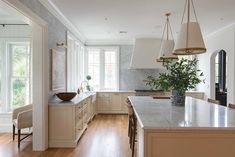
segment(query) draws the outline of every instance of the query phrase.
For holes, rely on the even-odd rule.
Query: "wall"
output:
[[[235,56],[234,54],[235,50],[234,45],[235,47],[235,42],[234,38],[235,36],[234,31],[235,25],[230,26],[211,35],[206,38],[205,42],[207,49],[207,53],[199,55],[198,56],[199,61],[198,68],[200,69],[204,72],[206,80],[204,85],[202,82],[197,88],[200,91],[204,91],[207,98],[214,98],[215,96],[215,85],[211,82],[215,82],[214,77],[215,76],[214,69],[214,57],[217,52],[222,49],[226,51],[227,53],[228,60],[227,64],[228,70],[227,78],[227,82],[228,90],[227,88],[228,94],[228,103],[234,103],[235,101],[235,96],[234,92],[235,87],[234,82],[235,84],[235,70],[234,66]]]
[[[150,75],[158,77],[160,70],[149,70],[151,69],[137,70],[129,69],[132,54],[134,47],[133,45],[121,45],[120,48],[120,53],[119,60],[120,64],[119,75],[120,80],[119,85],[120,90],[125,90],[144,89],[149,89],[151,88],[147,87],[143,81],[145,79]]]
[[[37,0],[18,0],[22,3],[27,7],[29,8],[44,20],[48,23],[48,49],[49,47],[48,53],[50,53],[50,49],[55,49],[63,51],[65,51],[66,50],[62,48],[58,48],[56,45],[57,42],[65,42],[66,40],[66,36],[67,28],[54,16]],[[49,83],[49,90],[51,90],[51,64],[50,62],[50,68],[48,69],[49,77],[48,79]],[[52,91],[51,91],[50,92],[49,100],[53,93]]]
[[[30,26],[26,25],[16,25],[18,26],[11,25],[7,25],[4,27],[1,26],[0,29],[0,38],[30,38],[32,33]]]

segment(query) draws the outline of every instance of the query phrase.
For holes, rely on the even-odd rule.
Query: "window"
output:
[[[70,91],[75,91],[79,88],[82,81],[83,81],[84,71],[84,46],[73,36],[68,32],[67,41],[68,46],[67,53],[67,61],[68,65],[67,70],[67,77],[68,75],[67,82],[67,90]]]
[[[178,55],[179,60],[180,59],[184,59],[193,60],[195,57],[195,55]]]
[[[87,55],[86,75],[90,75],[92,79],[89,82],[92,88],[93,87],[95,91],[96,90],[117,90],[119,85],[119,50],[117,47],[97,48],[88,47],[87,50],[86,57]]]
[[[18,39],[16,39],[20,41],[12,41],[9,39],[10,40],[1,41],[1,49],[0,53],[1,57],[1,67],[0,72],[1,80],[1,84],[0,88],[1,94],[0,100],[1,104],[1,112],[8,112],[15,108],[31,103],[31,59],[30,44],[29,40],[27,41],[21,41]]]

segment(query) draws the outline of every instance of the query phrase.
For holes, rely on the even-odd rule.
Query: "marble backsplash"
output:
[[[121,90],[125,90],[144,89],[150,89],[150,87],[146,86],[143,80],[147,78],[147,76],[152,75],[150,76],[158,77],[161,70],[155,69],[129,69],[132,54],[134,46],[132,45],[122,45],[120,46],[120,50],[119,65],[120,63],[119,76],[120,79],[119,84],[119,89]]]

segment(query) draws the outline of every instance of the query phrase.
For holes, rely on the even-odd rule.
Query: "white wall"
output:
[[[222,50],[222,49],[226,51],[227,53],[228,61],[227,65],[228,69],[227,79],[228,93],[227,103],[235,103],[235,83],[235,70],[234,65],[235,57],[234,52],[235,54],[235,25],[233,25],[226,28],[222,29],[215,33],[209,36],[205,39],[205,43],[207,48],[207,53],[196,56],[199,58],[198,68],[203,71],[206,79],[205,84],[201,83],[202,84],[198,85],[197,90],[206,92],[205,93],[205,97],[208,98],[214,98],[215,96],[215,84],[211,82],[215,82],[215,77],[214,79],[215,74],[214,72],[215,66],[214,68],[215,62],[214,57],[218,51]]]
[[[11,25],[7,25],[4,27],[0,26],[0,38],[27,38],[31,37],[31,30],[30,26],[26,25],[17,25],[19,26]]]

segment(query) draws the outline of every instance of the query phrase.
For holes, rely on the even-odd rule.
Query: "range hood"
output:
[[[155,38],[139,38],[135,40],[134,52],[133,50],[130,66],[130,69],[157,69],[162,68],[162,63],[160,63],[156,62],[157,57],[158,59],[160,49],[161,41],[161,39]]]

